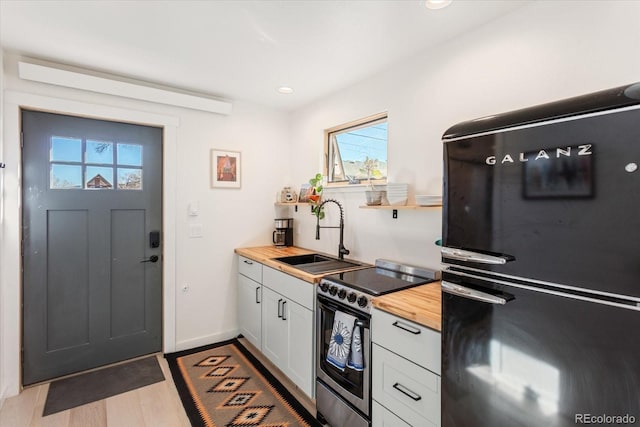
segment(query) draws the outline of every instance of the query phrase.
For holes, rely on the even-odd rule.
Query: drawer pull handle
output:
[[[246,264],[251,265],[253,265],[253,262],[248,260],[246,260],[242,261]]]
[[[411,333],[415,335],[419,335],[421,332],[421,330],[405,324],[398,321],[394,322],[392,325],[403,330]]]
[[[284,299],[279,299],[278,302],[278,317],[281,318],[284,316],[281,313],[281,304],[283,300]]]
[[[399,383],[395,383],[392,388],[394,388],[410,398],[417,402],[421,400],[421,396],[413,392],[404,386]]]

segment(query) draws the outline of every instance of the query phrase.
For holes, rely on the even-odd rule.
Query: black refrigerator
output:
[[[442,427],[524,427],[594,425],[640,425],[640,83],[457,124],[444,133],[444,177],[442,259],[445,267],[442,277]]]

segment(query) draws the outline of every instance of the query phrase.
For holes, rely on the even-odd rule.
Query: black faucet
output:
[[[339,226],[320,226],[319,222],[320,220],[319,214],[317,217],[316,236],[316,240],[320,240],[320,228],[340,228],[339,242],[338,255],[339,259],[344,259],[344,255],[347,255],[351,252],[347,249],[346,249],[343,243],[344,229],[344,213],[342,205],[337,201],[333,199],[328,199],[320,203],[317,207],[317,212],[320,212],[321,207],[325,204],[329,202],[333,202],[339,207],[340,211],[340,221]]]

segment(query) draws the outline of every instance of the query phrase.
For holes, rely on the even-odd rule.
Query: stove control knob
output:
[[[340,289],[339,293],[338,291],[338,296],[340,299],[344,299],[346,297],[347,291],[344,289]]]
[[[338,290],[337,286],[335,285],[331,285],[329,289],[329,291],[330,295],[335,296]]]
[[[364,296],[360,296],[357,300],[358,305],[363,308],[367,306],[368,302],[367,298]]]
[[[354,303],[356,301],[357,297],[356,293],[352,292],[350,292],[347,297],[348,302],[350,303]]]
[[[329,284],[325,282],[322,282],[320,285],[320,289],[324,292],[326,293],[327,292],[329,288]]]

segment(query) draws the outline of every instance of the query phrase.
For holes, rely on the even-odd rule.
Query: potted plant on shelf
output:
[[[321,173],[317,173],[314,177],[309,180],[309,184],[311,185],[310,192],[308,197],[309,201],[312,205],[311,212],[315,215],[321,220],[325,216],[323,207],[319,206],[321,202],[321,198],[323,189],[322,183],[323,177]]]
[[[377,190],[373,184],[372,177],[376,178],[380,178],[382,175],[378,169],[378,161],[375,159],[370,159],[367,155],[363,164],[363,168],[359,171],[366,173],[368,181],[368,185],[369,189],[365,191],[366,201],[367,206],[376,206],[382,204],[382,199],[384,192],[383,190]]]

